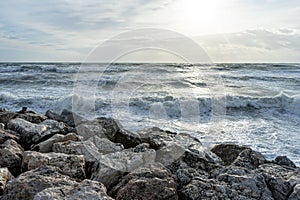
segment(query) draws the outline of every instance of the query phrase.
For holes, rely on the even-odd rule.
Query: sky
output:
[[[145,28],[152,28],[172,31],[185,36],[196,42],[206,53],[212,62],[300,62],[300,0],[151,0],[124,0],[120,1],[110,0],[45,0],[41,1],[29,0],[11,0],[9,1],[0,1],[0,61],[21,62],[56,62],[60,61],[71,62],[83,62],[88,58],[92,51],[104,42],[123,33]],[[160,58],[157,53],[141,51],[127,57],[129,61],[140,60],[137,58],[144,58],[148,61],[160,61],[164,59],[171,62],[177,59],[160,53]]]

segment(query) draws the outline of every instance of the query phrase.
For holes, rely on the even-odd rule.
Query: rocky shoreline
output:
[[[156,127],[136,132],[126,131],[115,119],[99,117],[90,122],[65,109],[60,115],[49,110],[43,115],[23,108],[20,112],[11,112],[5,109],[0,109],[0,200],[22,199],[37,199],[100,199],[106,200],[113,199],[124,200],[141,199],[145,200],[170,199],[194,200],[199,199],[230,199],[243,200],[256,199],[269,200],[274,199],[283,200],[287,199],[294,200],[300,199],[300,169],[290,160],[285,156],[279,156],[272,161],[266,160],[262,154],[248,147],[231,144],[219,144],[210,149],[205,148],[199,140],[188,135],[162,130]]]

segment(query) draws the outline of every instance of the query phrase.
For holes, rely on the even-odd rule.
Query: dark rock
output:
[[[42,122],[47,119],[47,117],[43,115],[36,113],[26,113],[24,114],[19,114],[18,113],[17,118],[19,118],[23,119],[29,122],[38,124]]]
[[[75,200],[114,200],[106,194],[106,189],[104,185],[102,183],[86,179],[74,186],[65,186],[50,188],[48,188],[38,193],[34,196],[34,200],[50,200],[54,199]]]
[[[116,120],[115,120],[111,118],[100,117],[95,120],[95,121],[101,125],[105,130],[105,133],[106,137],[112,141],[114,141],[115,135],[118,132],[123,129],[122,125]]]
[[[300,184],[298,184],[294,186],[293,191],[289,197],[288,200],[299,200],[300,198]]]
[[[216,145],[210,150],[218,156],[224,161],[225,165],[230,165],[237,157],[242,151],[246,149],[251,149],[249,148],[244,146],[240,146],[233,144],[218,144],[220,145]]]
[[[256,169],[258,166],[267,162],[263,155],[260,153],[251,149],[244,149],[233,162],[232,165],[237,166],[243,167],[249,169]]]
[[[174,200],[178,199],[176,189],[177,185],[176,183],[167,170],[162,164],[158,163],[154,163],[147,166],[138,168],[122,178],[120,182],[110,191],[110,194],[118,200],[125,200],[129,199],[136,200],[140,199],[147,200],[155,200],[159,199],[161,200],[174,199]]]
[[[20,174],[21,170],[21,165],[23,154],[23,148],[15,141],[10,139],[10,140],[5,141],[4,143],[0,145],[0,167],[7,167],[14,176],[16,176]]]
[[[6,126],[7,124],[10,120],[15,118],[18,114],[13,112],[5,111],[4,112],[0,112],[0,123],[2,123]]]
[[[73,126],[78,125],[83,122],[86,121],[83,117],[80,116],[75,113],[73,113],[73,112],[66,109],[64,109],[61,114],[60,116],[60,120],[64,122],[70,126],[75,127]]]
[[[2,200],[16,200],[20,199],[25,200],[32,200],[36,194],[47,188],[59,187],[68,186],[75,186],[79,184],[76,181],[68,176],[61,174],[61,170],[59,168],[46,166],[46,167],[40,168],[23,173],[16,178],[11,180],[7,182],[6,186]]]
[[[116,133],[114,139],[113,137],[113,142],[118,143],[119,143],[123,144],[125,148],[131,148],[136,146],[142,143],[140,138],[138,134],[133,132],[128,131],[123,129],[124,130],[120,130]]]
[[[58,122],[62,121],[61,116],[58,114],[50,110],[48,110],[47,112],[46,110],[45,116],[49,119],[57,121],[60,121]]]
[[[19,141],[19,137],[14,133],[13,135],[12,132],[12,131],[0,129],[0,144],[2,144],[7,140],[11,139],[17,141],[17,142]]]
[[[4,190],[7,182],[8,181],[14,178],[13,176],[8,169],[9,168],[0,168],[0,196],[3,195]]]
[[[279,164],[277,165],[282,165],[294,168],[296,168],[296,165],[288,158],[286,157],[288,156],[277,156],[274,161],[274,163]]]
[[[7,125],[9,129],[14,131],[20,134],[20,142],[22,146],[26,149],[30,149],[29,148],[31,145],[36,144],[48,139],[49,138],[55,134],[65,134],[66,132],[66,128],[64,124],[65,123],[55,121],[53,120],[46,120],[39,124],[35,124],[19,118],[17,118],[9,121],[8,125]]]
[[[33,151],[25,151],[24,154],[22,164],[22,171],[26,171],[46,166],[52,166],[57,167],[61,169],[61,173],[69,176],[77,180],[83,180],[85,177],[85,163],[84,159],[82,155],[71,155],[59,153],[41,153]]]

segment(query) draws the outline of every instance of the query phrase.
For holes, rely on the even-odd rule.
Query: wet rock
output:
[[[65,127],[64,123],[60,123],[56,121],[52,120],[46,120],[39,124],[35,124],[19,118],[17,118],[9,121],[8,125],[8,129],[15,131],[20,134],[21,138],[20,137],[20,142],[25,149],[29,149],[30,145],[39,143],[49,138],[55,134],[64,134],[65,132]]]
[[[137,168],[148,164],[154,162],[155,158],[155,151],[152,149],[148,149],[142,152],[135,152],[135,149],[127,149],[122,151],[104,155],[98,155],[97,161],[91,170],[91,179],[96,180],[101,182],[109,189],[116,183],[121,176],[125,173],[131,172]]]
[[[274,161],[274,163],[278,164],[279,165],[287,166],[289,167],[296,168],[296,165],[288,158],[286,157],[288,156],[277,156]]]
[[[53,136],[45,141],[42,142],[38,144],[33,146],[32,149],[36,151],[38,151],[44,153],[50,152],[52,151],[52,147],[54,143],[60,142],[71,141],[79,141],[80,139],[78,135],[74,133],[70,133],[66,135],[57,134]]]
[[[106,194],[106,189],[104,185],[102,183],[86,179],[82,181],[82,182],[75,186],[64,186],[58,187],[48,188],[38,193],[34,196],[34,200],[50,200],[54,199],[73,200],[114,200]]]
[[[243,167],[249,169],[256,169],[258,166],[267,162],[263,155],[260,153],[251,149],[244,149],[233,162],[232,165],[237,166]]]
[[[47,166],[33,170],[23,173],[16,178],[11,180],[7,182],[6,186],[2,200],[16,200],[20,199],[25,200],[32,200],[36,194],[47,188],[57,187],[70,186],[76,186],[78,183],[73,179],[68,176],[61,174],[61,170],[59,168]]]
[[[0,168],[0,196],[3,195],[4,190],[7,182],[8,181],[14,178],[13,176],[8,169],[9,168]]]
[[[17,141],[19,140],[19,137],[16,135],[14,134],[16,133],[12,134],[12,131],[0,129],[0,144],[4,143],[5,141],[11,139]]]
[[[243,146],[241,146],[233,144],[218,144],[220,145],[216,145],[210,150],[218,156],[224,161],[225,165],[230,165],[238,156],[242,151],[246,149],[250,149],[250,148]]]
[[[52,166],[60,168],[62,173],[63,174],[67,175],[77,180],[83,180],[85,177],[85,163],[84,159],[82,155],[71,155],[59,153],[41,153],[33,151],[25,151],[24,154],[22,164],[22,171],[26,171],[34,169],[45,166]]]
[[[167,170],[162,164],[158,163],[153,163],[148,166],[141,167],[133,171],[121,179],[121,180],[109,193],[118,200],[136,199],[151,200],[162,199],[160,200],[174,199],[174,200],[178,199],[176,188],[178,186]]]
[[[1,123],[0,124],[0,130],[5,128],[5,124]]]
[[[0,145],[0,167],[7,167],[14,176],[16,176],[20,174],[21,170],[21,165],[23,154],[23,148],[15,141],[10,139],[10,140],[5,141],[4,143]]]

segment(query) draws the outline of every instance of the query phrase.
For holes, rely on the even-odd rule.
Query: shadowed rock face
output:
[[[281,199],[296,200],[300,199],[300,169],[290,160],[284,156],[279,156],[273,161],[266,160],[262,154],[248,147],[231,144],[220,144],[215,146],[210,150],[203,146],[199,140],[187,134],[174,133],[160,129],[156,127],[140,131],[136,133],[124,130],[117,120],[103,117],[88,121],[66,110],[61,115],[48,111],[46,116],[33,112],[14,113],[6,110],[0,113],[0,123],[5,124],[0,127],[0,200],[26,199],[63,199],[67,200],[80,199],[101,199],[105,200],[118,199],[168,200],[173,199],[191,200],[198,199],[221,199],[252,200],[256,199],[265,200]],[[76,119],[81,123],[74,127]]]

